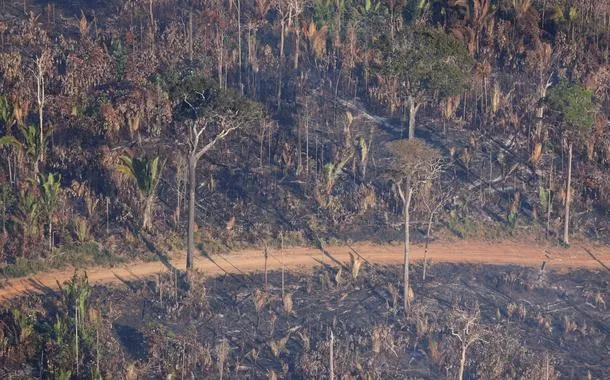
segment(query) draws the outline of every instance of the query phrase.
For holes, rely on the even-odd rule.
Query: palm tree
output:
[[[34,192],[23,189],[19,192],[18,206],[14,215],[12,216],[12,220],[21,227],[23,234],[23,256],[27,258],[28,254],[29,243],[32,243],[38,232],[38,219],[40,215],[41,209],[40,205]]]
[[[163,165],[159,166],[159,156],[152,159],[145,158],[132,157],[128,155],[124,155],[120,157],[121,163],[118,167],[119,172],[132,177],[135,181],[143,199],[142,222],[142,228],[149,231],[152,227],[152,216],[154,204],[156,188],[159,182],[161,170]]]

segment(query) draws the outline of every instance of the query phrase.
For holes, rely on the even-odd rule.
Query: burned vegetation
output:
[[[401,378],[603,378],[610,369],[604,358],[607,353],[609,327],[607,318],[608,276],[602,272],[577,271],[566,274],[514,267],[433,264],[428,270],[428,280],[415,282],[408,312],[403,311],[400,291],[396,286],[401,275],[400,268],[361,264],[353,261],[342,266],[322,267],[306,272],[230,275],[207,279],[193,271],[186,278],[176,273],[167,273],[146,281],[128,283],[120,288],[88,287],[86,278],[76,276],[55,295],[26,297],[3,310],[1,366],[5,375],[62,378],[76,374],[86,378],[330,378]],[[421,265],[413,269],[413,276],[421,277]]]

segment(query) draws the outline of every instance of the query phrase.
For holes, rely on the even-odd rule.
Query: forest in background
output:
[[[610,4],[604,1],[538,0],[464,0],[376,1],[328,0],[189,1],[171,0],[125,1],[0,1],[0,247],[5,274],[17,275],[65,263],[104,263],[185,248],[185,236],[190,234],[197,248],[210,252],[240,245],[263,245],[282,240],[291,245],[338,239],[401,240],[403,212],[411,193],[412,230],[417,239],[448,233],[462,238],[492,239],[527,234],[564,242],[570,233],[601,240],[609,237],[610,203],[610,65]],[[566,219],[570,221],[568,235],[564,233]]]

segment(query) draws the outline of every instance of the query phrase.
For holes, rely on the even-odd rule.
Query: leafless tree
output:
[[[187,259],[186,266],[187,270],[193,268],[195,211],[196,175],[197,165],[200,159],[221,141],[237,130],[254,123],[260,117],[260,110],[256,107],[250,107],[251,103],[242,98],[238,98],[222,91],[221,94],[206,94],[206,90],[196,94],[192,101],[185,95],[184,102],[193,113],[194,118],[185,121],[188,134],[187,141],[188,151],[187,160],[189,184],[188,217],[187,248]],[[216,99],[207,99],[212,96]]]
[[[439,151],[421,140],[414,138],[409,140],[403,139],[389,143],[389,148],[393,155],[391,167],[389,175],[401,200],[403,205],[404,225],[404,267],[403,273],[404,289],[404,308],[406,314],[410,304],[409,271],[410,231],[409,232],[410,217],[410,207],[413,196],[425,183],[430,183],[440,175],[443,167],[443,161]]]
[[[450,325],[451,323],[450,331],[452,336],[458,340],[460,349],[460,364],[458,372],[458,379],[462,380],[466,362],[468,348],[473,344],[480,341],[483,341],[484,329],[478,323],[480,312],[478,305],[475,305],[471,310],[461,309],[456,309],[452,311]]]

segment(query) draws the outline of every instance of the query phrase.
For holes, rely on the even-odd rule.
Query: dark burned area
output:
[[[291,294],[292,310],[287,313],[281,294],[281,272],[269,272],[266,293],[263,273],[205,278],[194,273],[189,280],[167,274],[156,278],[115,287],[94,286],[90,303],[110,325],[100,329],[104,365],[113,373],[126,373],[132,365],[144,378],[164,378],[171,374],[188,378],[218,378],[220,366],[226,378],[267,378],[272,372],[284,378],[325,378],[328,372],[330,331],[334,334],[334,372],[342,378],[372,376],[376,378],[453,378],[459,364],[459,341],[450,333],[459,315],[480,313],[475,328],[481,338],[468,349],[465,378],[543,378],[550,371],[564,378],[603,378],[610,370],[608,361],[610,322],[603,299],[608,297],[609,272],[574,271],[569,273],[547,272],[519,267],[481,266],[462,264],[435,264],[429,269],[427,282],[415,281],[411,310],[405,319],[401,306],[399,290],[393,287],[401,276],[401,268],[365,265],[354,281],[348,267],[341,269],[329,267],[285,274],[285,292]],[[32,296],[18,302],[39,310],[44,299]],[[414,278],[421,278],[421,265],[417,264],[413,271]],[[1,367],[10,368],[5,357]]]

